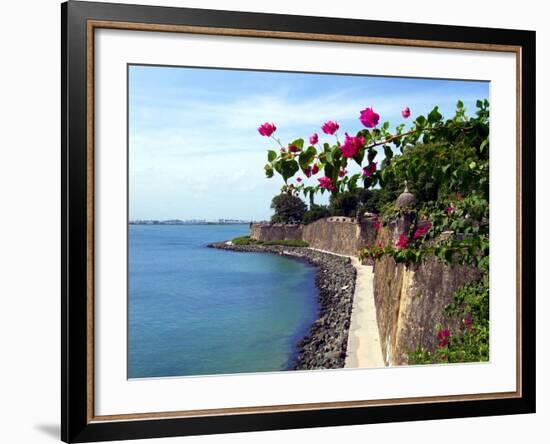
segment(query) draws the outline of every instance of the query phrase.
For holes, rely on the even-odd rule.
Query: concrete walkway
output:
[[[310,248],[313,250],[350,258],[357,272],[355,288],[347,347],[347,354],[345,362],[345,368],[377,368],[386,366],[383,359],[382,348],[379,334],[373,287],[374,274],[372,266],[362,265],[357,256],[348,256],[314,248]]]
[[[355,257],[351,257],[352,263],[357,271],[356,284],[353,303],[347,349],[347,354],[345,364],[345,368],[376,368],[385,366],[383,358],[379,334],[374,297],[373,284],[374,274],[372,266],[361,265],[360,261]]]

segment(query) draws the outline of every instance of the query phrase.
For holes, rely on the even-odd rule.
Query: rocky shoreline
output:
[[[343,368],[345,363],[349,330],[356,276],[356,271],[349,258],[301,247],[250,245],[236,245],[225,242],[209,244],[208,247],[241,252],[259,252],[283,255],[305,260],[317,267],[315,282],[319,292],[318,296],[319,308],[318,318],[310,328],[309,333],[297,344],[298,350],[297,357],[291,367],[296,370],[327,369]]]

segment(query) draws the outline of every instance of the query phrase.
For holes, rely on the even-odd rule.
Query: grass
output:
[[[255,240],[251,239],[251,237],[249,236],[241,236],[234,238],[231,242],[235,245],[247,245],[255,243]]]
[[[264,240],[263,245],[279,245],[283,246],[302,247],[308,247],[308,243],[302,240],[275,240],[273,241],[265,241]]]
[[[264,241],[260,241],[253,239],[249,236],[241,236],[233,239],[232,242],[235,245],[245,246],[248,245],[254,245],[277,246],[302,247],[308,247],[308,243],[302,240],[280,240]]]

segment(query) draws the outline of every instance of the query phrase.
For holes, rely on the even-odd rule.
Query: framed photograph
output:
[[[69,1],[62,5],[62,440],[80,442],[526,413],[535,412],[535,32],[525,31]]]

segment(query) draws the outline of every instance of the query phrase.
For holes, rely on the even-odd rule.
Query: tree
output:
[[[358,195],[355,192],[345,191],[339,194],[331,194],[329,201],[329,210],[332,216],[342,216],[353,217],[356,215],[359,203]]]
[[[271,222],[276,223],[298,223],[302,221],[306,210],[306,205],[300,198],[291,194],[283,193],[274,197],[271,204],[271,209],[274,209],[274,214],[271,219]]]
[[[328,209],[332,215],[337,216],[355,217],[358,212],[380,213],[380,205],[385,203],[386,196],[383,194],[381,189],[356,188],[352,191],[345,191],[339,194],[334,194],[330,196]]]
[[[305,213],[303,219],[303,224],[308,224],[320,219],[327,217],[331,214],[327,206],[323,205],[311,204],[309,209]]]

